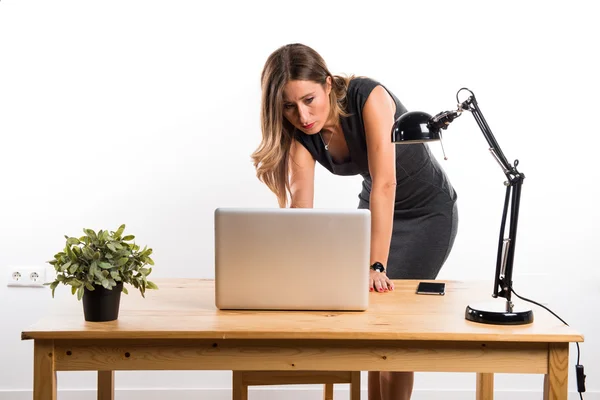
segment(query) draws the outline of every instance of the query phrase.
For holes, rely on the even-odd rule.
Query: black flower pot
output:
[[[86,321],[100,322],[105,321],[112,321],[118,318],[121,293],[123,286],[123,282],[118,282],[117,285],[110,290],[98,285],[94,285],[95,290],[91,291],[85,288],[84,293],[82,298],[84,311],[84,316]]]

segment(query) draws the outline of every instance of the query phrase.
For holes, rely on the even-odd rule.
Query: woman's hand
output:
[[[385,273],[373,270],[370,270],[370,291],[376,290],[378,292],[385,292],[389,290],[394,290],[394,286]]]

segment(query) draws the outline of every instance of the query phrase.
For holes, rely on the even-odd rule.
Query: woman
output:
[[[396,145],[391,142],[391,131],[394,120],[407,111],[396,96],[375,80],[363,77],[344,77],[332,75],[320,55],[307,45],[289,44],[279,48],[268,57],[261,75],[262,93],[261,116],[262,142],[252,156],[258,177],[276,194],[280,207],[286,207],[290,197],[290,207],[313,207],[315,162],[319,163],[335,175],[361,175],[363,179],[358,207],[371,209],[371,250],[370,291],[385,292],[394,288],[390,279],[435,279],[452,247],[457,230],[458,218],[456,203],[457,196],[445,173],[425,144]],[[414,376],[413,372],[369,372],[369,400],[410,399]]]

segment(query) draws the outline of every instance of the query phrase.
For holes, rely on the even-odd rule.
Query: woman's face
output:
[[[293,126],[307,134],[315,134],[321,131],[329,116],[330,110],[329,96],[331,89],[331,78],[328,76],[325,86],[313,81],[305,80],[293,80],[288,82],[284,88],[283,101],[283,112],[284,116]]]

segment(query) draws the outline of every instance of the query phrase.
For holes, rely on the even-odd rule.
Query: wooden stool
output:
[[[350,400],[360,400],[360,371],[353,371],[349,372],[343,371],[233,371],[233,400],[248,400],[248,386],[269,385],[315,384],[324,384],[324,400],[333,400],[333,384],[350,383]]]

